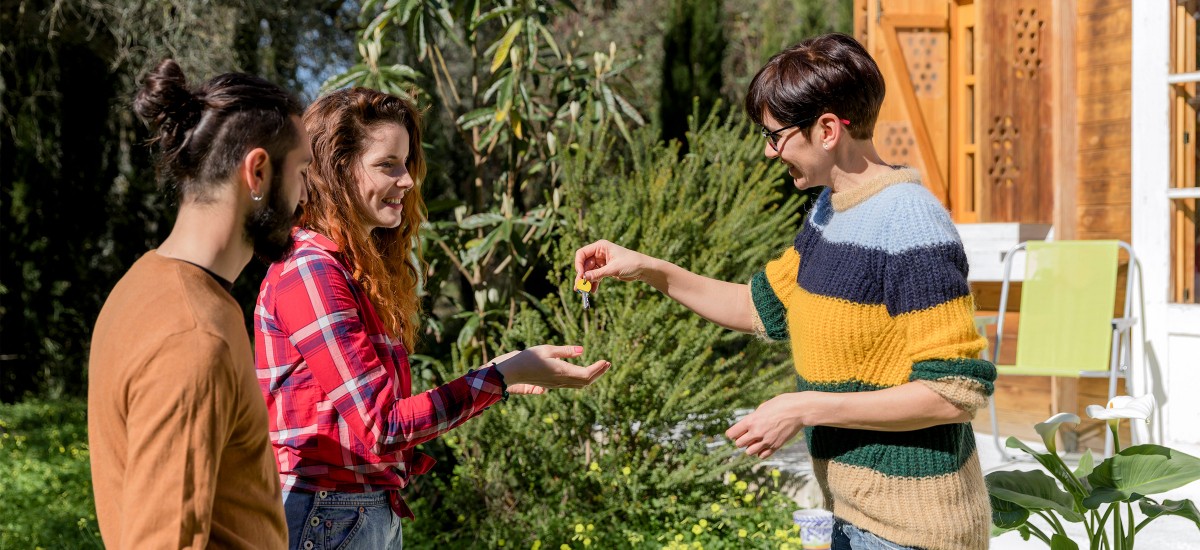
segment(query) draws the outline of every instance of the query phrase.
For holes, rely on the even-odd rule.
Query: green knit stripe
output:
[[[801,376],[797,375],[796,385],[797,391],[814,391],[834,393],[850,393],[870,391],[874,391],[891,387],[873,384],[854,379],[837,382],[810,382]]]
[[[805,435],[813,459],[824,459],[843,464],[868,468],[890,476],[914,478],[938,476],[958,472],[975,451],[975,439],[969,423],[936,426],[909,432],[886,432],[837,428],[821,426],[805,428]]]
[[[997,372],[993,364],[987,361],[976,359],[947,359],[939,360],[922,361],[914,364],[912,373],[908,381],[915,381],[922,380],[935,381],[947,378],[963,377],[973,379],[979,382],[985,389],[985,395],[992,395]]]
[[[760,271],[753,276],[750,286],[753,302],[765,329],[766,334],[771,340],[780,341],[788,340],[789,336],[787,322],[786,308],[775,294],[764,272]]]

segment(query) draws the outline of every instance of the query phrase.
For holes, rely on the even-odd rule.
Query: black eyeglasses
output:
[[[807,124],[819,117],[812,117],[801,122],[783,127],[773,131],[769,131],[765,126],[760,126],[760,133],[765,138],[774,151],[779,152],[778,143],[782,133],[786,130]],[[840,122],[848,126],[851,122],[846,119],[839,119]]]

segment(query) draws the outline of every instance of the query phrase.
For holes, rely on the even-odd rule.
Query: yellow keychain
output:
[[[592,283],[586,279],[578,278],[575,283],[574,290],[582,295],[582,305],[585,310],[590,308],[590,292],[592,289]]]

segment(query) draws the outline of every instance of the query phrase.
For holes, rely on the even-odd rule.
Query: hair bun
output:
[[[186,77],[178,64],[173,59],[165,59],[144,78],[143,85],[134,102],[134,111],[156,130],[164,148],[170,149],[177,145],[184,134],[198,123],[203,110],[203,102],[188,89]]]

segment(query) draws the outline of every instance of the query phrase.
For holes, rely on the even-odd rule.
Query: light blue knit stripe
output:
[[[809,218],[809,225],[822,233],[824,239],[832,243],[853,244],[894,254],[914,249],[958,242],[960,238],[948,214],[940,203],[925,187],[918,183],[902,183],[889,186],[849,210],[834,215],[828,191],[822,194]]]

